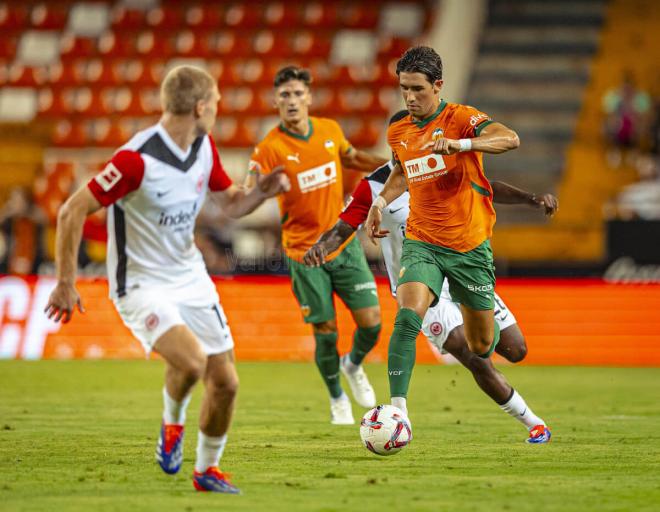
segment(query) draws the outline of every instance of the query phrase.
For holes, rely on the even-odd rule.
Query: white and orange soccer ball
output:
[[[391,405],[379,405],[366,413],[361,420],[360,429],[360,435],[363,442],[367,449],[376,454],[385,456],[396,454],[409,444],[412,439],[412,431],[409,421],[400,409]]]

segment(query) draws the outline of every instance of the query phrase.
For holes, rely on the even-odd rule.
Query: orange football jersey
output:
[[[291,190],[278,196],[282,227],[282,245],[288,257],[300,262],[305,253],[317,240],[321,235],[335,224],[344,206],[343,195],[341,156],[350,151],[351,147],[337,122],[332,119],[309,117],[310,131],[306,137],[292,132],[280,125],[271,130],[256,147],[250,160],[250,171],[265,174],[269,173],[277,166],[284,166],[291,183]],[[337,256],[350,241],[352,237],[325,259],[330,260]]]
[[[410,214],[407,225],[406,236],[412,239],[430,243],[462,252],[470,251],[491,237],[496,215],[492,203],[492,189],[483,171],[482,153],[471,151],[457,153],[453,155],[440,155],[432,153],[430,149],[420,149],[425,144],[440,137],[456,139],[477,137],[484,127],[492,122],[489,116],[469,106],[448,103],[443,100],[434,114],[426,119],[417,122],[409,115],[393,121],[388,128],[388,142],[406,177],[410,195]]]

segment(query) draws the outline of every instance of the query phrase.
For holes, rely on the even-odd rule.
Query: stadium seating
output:
[[[218,79],[224,98],[220,113],[258,118],[273,112],[271,100],[266,101],[276,69],[292,62],[311,67],[317,85],[327,89],[320,94],[324,99],[313,109],[316,114],[359,120],[363,115],[385,119],[391,108],[390,95],[379,95],[377,88],[392,87],[390,64],[413,40],[411,34],[402,38],[394,29],[380,30],[384,24],[391,25],[392,8],[382,9],[364,0],[335,2],[268,1],[254,8],[254,2],[217,3],[164,1],[151,3],[154,7],[139,9],[140,2],[67,2],[27,4],[14,0],[0,4],[0,87],[36,88],[38,103],[32,115],[53,122],[53,145],[71,147],[98,144],[112,146],[116,137],[98,137],[98,130],[88,128],[107,125],[97,120],[106,116],[113,127],[120,116],[152,116],[154,112],[154,92],[169,65],[190,60],[205,65]],[[418,34],[429,18],[427,5],[404,0],[393,5],[394,13],[412,9]],[[242,127],[254,124],[254,119],[236,119],[236,137],[223,138],[223,145],[238,148],[252,144],[253,138]],[[376,142],[368,135],[362,140]]]
[[[468,103],[476,106],[496,119],[516,129],[522,141],[521,147],[514,152],[485,158],[489,177],[515,183],[524,183],[535,190],[555,192],[563,170],[565,149],[572,139],[582,96],[589,79],[589,67],[597,46],[599,33],[605,18],[605,3],[598,0],[577,0],[573,2],[550,0],[542,3],[530,1],[493,0],[468,94]],[[498,211],[498,223],[524,223],[529,218],[521,208],[509,208]],[[511,93],[515,83],[515,94]]]
[[[45,211],[49,223],[45,232],[47,256],[52,257],[56,211],[75,184],[80,183],[106,159],[110,151],[126,142],[134,132],[157,121],[160,111],[159,85],[170,67],[182,62],[205,66],[218,82],[221,92],[220,115],[214,134],[225,155],[228,149],[245,155],[277,123],[272,84],[276,71],[287,64],[309,67],[314,77],[313,115],[337,118],[353,145],[367,149],[379,143],[389,113],[399,98],[393,78],[393,62],[430,25],[433,3],[429,1],[400,0],[381,6],[365,0],[342,0],[335,2],[279,0],[220,2],[161,0],[144,1],[94,0],[43,2],[8,0],[0,4],[0,131],[4,123],[29,123],[26,133],[39,133],[28,142],[39,147],[28,165],[13,162],[0,188],[0,201],[12,185],[33,186],[36,203]],[[0,144],[8,155],[13,154],[11,138]]]
[[[584,30],[592,23],[603,21],[604,25],[599,35],[598,53],[585,61],[583,56],[576,56],[562,65],[563,72],[550,68],[558,62],[559,56],[545,62],[543,72],[547,79],[563,83],[583,77],[587,84],[586,92],[573,100],[552,101],[545,112],[539,109],[539,118],[562,111],[575,111],[574,128],[562,134],[560,148],[567,148],[562,151],[533,146],[538,157],[547,159],[547,163],[529,160],[527,169],[520,169],[528,184],[530,178],[546,168],[546,176],[542,182],[554,184],[561,201],[560,215],[545,229],[526,226],[515,226],[498,229],[493,246],[496,254],[505,254],[513,260],[549,260],[602,261],[605,255],[604,206],[622,186],[637,179],[632,168],[612,169],[605,159],[606,147],[603,138],[603,116],[601,104],[603,94],[610,88],[619,86],[627,69],[632,71],[639,86],[647,90],[657,90],[657,48],[660,43],[660,36],[655,28],[660,21],[660,5],[652,0],[615,0],[606,5],[601,2],[583,2],[583,12],[569,24]],[[565,159],[558,162],[561,175],[548,167],[565,153]],[[544,86],[541,99],[551,87]],[[595,6],[600,8],[600,14],[594,13]],[[490,162],[491,170],[496,162],[493,158]],[[534,16],[528,13],[519,16]]]

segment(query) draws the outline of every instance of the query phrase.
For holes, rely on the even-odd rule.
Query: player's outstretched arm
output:
[[[501,204],[527,204],[535,208],[543,208],[546,215],[552,217],[558,210],[558,200],[553,194],[547,193],[540,196],[517,188],[504,182],[495,181],[491,183],[493,191],[493,202]]]
[[[382,209],[401,195],[406,191],[407,185],[401,165],[397,162],[389,176],[381,192],[372,203],[365,225],[366,232],[372,243],[376,244],[375,239],[386,237],[389,231],[380,229],[380,224],[382,220]]]
[[[479,136],[468,139],[458,139],[440,138],[435,141],[430,141],[423,145],[421,149],[427,149],[431,148],[434,153],[445,155],[449,155],[464,151],[476,151],[485,153],[498,154],[517,148],[520,144],[519,138],[515,131],[500,123],[494,122],[484,128]]]
[[[45,311],[49,318],[66,323],[71,319],[75,306],[82,313],[84,309],[78,292],[75,287],[78,254],[85,218],[90,214],[100,209],[101,205],[85,184],[69,198],[60,209],[58,213],[56,236],[56,247],[55,251],[57,284],[49,298]]]
[[[284,171],[284,167],[279,167],[273,168],[272,172],[265,176],[257,175],[255,179],[255,186],[249,189],[244,186],[231,185],[221,193],[226,197],[225,208],[225,212],[229,217],[238,218],[244,216],[252,212],[268,198],[273,197],[290,189],[290,182]]]
[[[365,221],[372,203],[372,194],[369,179],[363,178],[359,183],[353,193],[350,201],[340,215],[338,220],[332,228],[323,234],[319,239],[307,252],[303,258],[303,262],[309,266],[320,266],[325,263],[327,255],[333,253],[342,246]]]
[[[356,230],[354,227],[340,219],[339,219],[335,225],[329,230],[322,234],[318,241],[306,252],[303,258],[303,263],[308,266],[314,267],[318,267],[325,263],[325,259],[327,255],[337,250]]]
[[[362,172],[370,172],[388,162],[387,159],[371,154],[367,152],[351,148],[346,154],[341,156],[341,162],[343,167]]]

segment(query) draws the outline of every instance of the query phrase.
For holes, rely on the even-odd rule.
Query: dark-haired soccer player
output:
[[[351,236],[326,258],[326,262],[318,268],[308,268],[302,262],[303,256],[323,232],[332,227],[343,206],[342,167],[368,172],[387,161],[351,147],[335,120],[309,116],[309,109],[312,101],[310,72],[290,65],[280,70],[274,79],[275,103],[281,120],[256,147],[251,159],[246,186],[252,186],[257,175],[270,173],[279,166],[283,166],[291,182],[291,189],[278,196],[282,227],[282,244],[288,261],[293,290],[306,323],[312,323],[316,345],[315,361],[330,394],[331,424],[350,424],[354,422],[350,401],[340,385],[339,372],[343,373],[349,382],[355,400],[363,407],[374,407],[375,395],[362,367],[362,361],[378,340],[380,329],[380,312],[374,280],[358,240]],[[353,338],[353,349],[340,359],[337,349],[337,328],[333,292],[341,298],[350,310],[357,325]]]
[[[389,347],[388,366],[392,404],[406,411],[406,397],[415,360],[415,341],[427,309],[438,301],[446,277],[452,298],[461,305],[466,340],[471,351],[486,359],[493,353],[499,339],[499,328],[494,319],[494,290],[495,280],[493,258],[489,240],[495,220],[491,186],[483,172],[482,153],[500,153],[516,148],[519,144],[518,135],[502,124],[492,121],[488,115],[468,106],[448,103],[439,96],[443,84],[441,58],[431,47],[415,47],[408,50],[397,63],[400,89],[408,110],[391,122],[388,131],[388,140],[396,164],[383,189],[372,205],[366,224],[367,233],[372,238],[384,236],[381,231],[382,209],[408,189],[410,193],[410,212],[404,244],[397,290],[399,309]]]
[[[445,279],[438,303],[427,311],[423,321],[422,331],[432,344],[439,350],[450,354],[471,372],[479,387],[506,412],[520,422],[528,429],[529,435],[527,442],[535,444],[549,442],[551,434],[544,421],[533,413],[521,395],[511,387],[502,374],[496,370],[490,359],[480,358],[468,349],[459,305],[452,301]],[[366,219],[373,199],[378,196],[391,172],[392,165],[388,163],[361,180],[354,193],[350,202],[332,229],[322,235],[319,240],[305,255],[304,262],[312,267],[323,263],[324,257],[351,236]],[[381,239],[381,246],[393,295],[396,296],[397,278],[401,268],[401,252],[406,231],[406,223],[409,213],[409,193],[405,192],[383,210],[382,225],[389,235]],[[494,297],[496,304],[494,315],[502,335],[495,350],[511,362],[520,362],[526,356],[526,344],[515,318],[502,299],[495,292]],[[550,194],[537,196],[500,182],[492,182],[494,202],[510,204],[528,204],[534,207],[544,207],[546,215],[553,215],[559,207],[556,198]]]
[[[161,85],[162,116],[159,123],[138,133],[115,153],[105,169],[72,195],[59,211],[56,241],[57,284],[49,299],[46,312],[57,321],[69,321],[75,307],[82,311],[81,299],[75,287],[77,256],[85,217],[103,207],[108,207],[108,251],[107,264],[111,298],[122,319],[149,354],[152,349],[162,356],[166,364],[165,385],[163,389],[164,409],[156,459],[167,474],[177,473],[183,461],[184,424],[193,386],[201,378],[206,386],[201,408],[193,484],[197,490],[235,494],[240,492],[217,467],[227,441],[238,383],[234,362],[233,339],[215,287],[207,272],[200,252],[194,243],[194,224],[208,191],[221,193],[226,199],[227,214],[237,218],[249,213],[266,199],[288,188],[288,179],[278,171],[262,179],[250,194],[232,183],[222,166],[218,152],[209,133],[215,122],[220,95],[214,79],[202,69],[180,65],[169,72]]]

